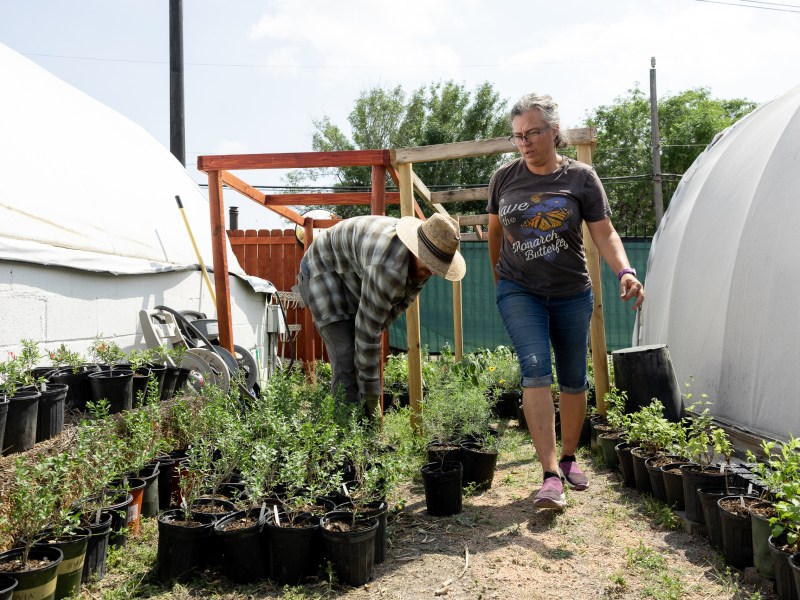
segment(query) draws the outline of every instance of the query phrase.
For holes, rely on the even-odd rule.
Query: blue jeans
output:
[[[594,303],[591,289],[572,296],[562,297],[548,297],[535,295],[513,280],[501,279],[497,283],[496,300],[501,318],[514,346],[520,365],[523,387],[549,387],[553,382],[552,366],[550,349],[552,345],[559,388],[562,392],[575,394],[588,390],[587,367],[587,357],[590,321]]]

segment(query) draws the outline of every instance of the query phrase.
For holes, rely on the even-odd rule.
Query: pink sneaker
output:
[[[538,493],[535,496],[533,505],[537,508],[556,509],[563,509],[566,505],[565,496],[563,492],[563,485],[561,481],[558,477],[548,477],[544,482]]]
[[[588,489],[588,478],[581,470],[576,461],[563,461],[559,463],[559,468],[565,481],[576,491],[582,491]]]

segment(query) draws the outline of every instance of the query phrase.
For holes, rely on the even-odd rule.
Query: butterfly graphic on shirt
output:
[[[559,231],[568,228],[567,221],[574,211],[567,205],[566,200],[563,196],[543,196],[537,193],[531,197],[531,206],[526,212],[524,221],[522,221],[522,226],[530,228],[541,233],[547,233],[553,231]]]

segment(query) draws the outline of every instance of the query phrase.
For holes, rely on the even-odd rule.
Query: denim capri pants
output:
[[[514,346],[520,366],[523,388],[549,387],[553,382],[550,348],[552,344],[559,390],[566,393],[579,393],[588,389],[587,368],[587,357],[590,321],[594,303],[592,289],[570,296],[562,297],[542,296],[534,294],[515,281],[500,278],[497,285],[496,300],[501,318]]]

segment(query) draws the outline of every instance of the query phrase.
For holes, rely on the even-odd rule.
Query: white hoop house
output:
[[[695,398],[707,392],[713,415],[753,433],[783,438],[800,434],[800,264],[796,244],[800,227],[800,86],[764,105],[717,136],[683,177],[655,236],[649,257],[647,277],[648,296],[634,332],[633,345],[667,343],[679,383],[695,378],[690,388]]]

